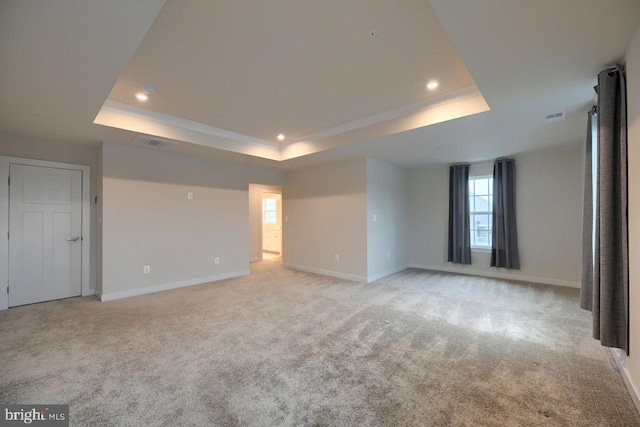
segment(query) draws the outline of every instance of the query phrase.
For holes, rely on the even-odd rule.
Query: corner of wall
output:
[[[628,370],[630,381],[636,385],[636,394],[640,385],[640,261],[640,209],[640,57],[640,26],[639,24],[626,52],[627,99],[628,147],[628,178],[629,186],[628,190],[629,240],[629,280],[630,340],[630,357],[626,358],[625,365]]]

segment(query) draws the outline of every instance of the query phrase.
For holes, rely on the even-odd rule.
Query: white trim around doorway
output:
[[[6,290],[9,285],[8,281],[9,277],[8,265],[9,251],[8,233],[9,229],[9,164],[16,164],[74,170],[82,171],[82,238],[83,242],[81,254],[82,255],[81,296],[92,295],[96,292],[90,288],[90,250],[91,244],[90,221],[90,170],[89,166],[14,157],[0,156],[0,273],[0,310],[6,310],[9,305],[9,296]]]

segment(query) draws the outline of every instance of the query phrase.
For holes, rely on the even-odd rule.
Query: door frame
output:
[[[46,167],[60,169],[77,170],[82,172],[82,191],[81,214],[82,222],[81,275],[81,296],[91,295],[96,291],[90,289],[90,250],[91,246],[90,185],[90,166],[6,156],[0,156],[0,273],[0,310],[9,309],[9,295],[6,291],[9,279],[9,241],[6,237],[9,230],[9,170],[11,164]]]

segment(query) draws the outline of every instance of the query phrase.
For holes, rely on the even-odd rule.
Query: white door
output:
[[[9,307],[81,295],[82,199],[82,171],[46,167],[10,164],[9,209]]]

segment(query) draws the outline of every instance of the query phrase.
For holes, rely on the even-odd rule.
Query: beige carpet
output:
[[[590,337],[590,314],[579,310],[577,290],[415,270],[409,270],[371,284],[356,283],[285,269],[272,260],[252,264],[251,276],[100,304],[94,297],[77,298],[11,309],[0,314],[0,403],[70,403],[71,425],[140,426],[162,425],[179,426],[447,426],[537,426],[640,426],[640,418],[607,350]]]

